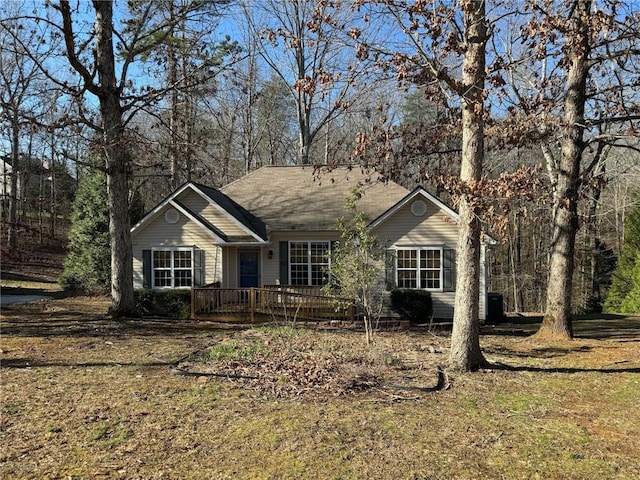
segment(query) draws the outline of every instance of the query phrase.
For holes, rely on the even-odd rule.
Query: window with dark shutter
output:
[[[152,287],[151,279],[152,275],[152,269],[151,250],[142,250],[143,276],[143,288],[148,289]]]
[[[391,290],[397,286],[396,279],[396,265],[397,255],[396,250],[388,249],[385,253],[385,282],[387,290]]]
[[[284,285],[289,283],[289,241],[280,241],[279,244],[279,263],[280,283]]]
[[[456,253],[455,249],[443,249],[443,291],[455,291],[456,277],[456,262],[455,257]]]

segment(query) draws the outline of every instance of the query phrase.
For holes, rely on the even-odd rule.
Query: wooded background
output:
[[[49,2],[11,1],[0,4],[0,76],[3,243],[15,245],[15,230],[29,226],[42,236],[53,235],[57,218],[69,218],[76,188],[92,169],[126,169],[126,223],[130,225],[183,182],[191,180],[217,188],[263,165],[344,164],[379,171],[410,189],[419,184],[457,208],[456,178],[459,174],[462,144],[461,102],[439,75],[459,75],[464,45],[452,25],[462,25],[465,2],[454,8],[446,2],[408,2],[277,0],[245,2],[171,0],[150,2],[135,1],[113,3],[110,38],[114,44],[113,86],[103,76],[106,70],[91,58],[100,34],[99,17],[108,2]],[[574,255],[572,309],[576,312],[599,311],[624,242],[624,221],[640,182],[640,157],[637,123],[640,118],[639,8],[637,1],[529,1],[487,2],[486,82],[483,97],[485,104],[485,153],[479,215],[485,231],[500,241],[489,253],[489,290],[504,295],[506,311],[544,312],[554,225],[554,196],[557,192],[571,57],[575,34],[569,21],[583,2],[588,5],[588,55],[585,107],[577,186],[578,232]],[[118,100],[123,133],[115,143],[127,149],[119,167],[102,161],[106,126],[103,109],[111,95]]]

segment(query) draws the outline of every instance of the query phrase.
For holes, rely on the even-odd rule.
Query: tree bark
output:
[[[111,316],[118,317],[135,314],[135,303],[133,285],[133,266],[129,208],[129,187],[130,165],[119,89],[116,84],[115,59],[113,45],[113,1],[94,0],[93,4],[96,12],[95,30],[96,34],[96,46],[95,57],[99,83],[98,96],[102,121],[104,149],[107,174],[107,199],[109,207],[109,226],[111,245],[111,291],[112,301],[110,310]]]
[[[581,0],[576,2],[571,20],[575,25],[574,39],[570,42],[567,83],[567,93],[564,106],[564,123],[554,209],[552,248],[550,262],[546,309],[542,324],[536,335],[540,338],[557,339],[568,339],[573,337],[571,313],[572,285],[576,235],[578,227],[578,217],[577,210],[580,164],[583,150],[584,118],[586,95],[586,84],[589,72],[589,20],[591,1]]]
[[[18,193],[18,187],[19,183],[18,179],[20,172],[20,162],[19,141],[20,135],[19,120],[16,109],[12,113],[11,127],[12,165],[10,180],[10,186],[11,192],[9,198],[9,212],[7,234],[7,244],[10,249],[15,249],[17,241],[17,206],[19,198]],[[6,173],[6,165],[5,170]]]
[[[465,8],[465,32],[466,48],[463,61],[462,84],[462,158],[460,178],[463,188],[459,206],[459,233],[457,247],[457,278],[454,315],[449,362],[451,368],[460,371],[468,371],[477,370],[485,361],[480,348],[479,335],[479,318],[480,240],[481,226],[477,215],[474,189],[476,182],[480,180],[484,155],[484,114],[483,95],[485,75],[485,53],[487,37],[485,6],[484,0],[468,2]]]
[[[177,84],[178,82],[177,47],[173,39],[175,35],[175,23],[174,2],[172,0],[168,2],[171,30],[167,47],[168,65],[168,84],[173,86],[170,97],[170,115],[169,124],[170,146],[169,150],[170,160],[170,185],[172,191],[177,189],[180,184],[179,174],[180,136],[183,133],[178,130],[178,110],[179,100]]]

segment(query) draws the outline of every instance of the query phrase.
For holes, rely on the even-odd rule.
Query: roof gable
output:
[[[222,212],[227,214],[241,225],[245,231],[260,240],[265,241],[267,238],[266,227],[263,221],[248,211],[241,205],[217,189],[194,183],[193,185],[197,187],[198,191],[212,201],[214,205],[218,206]]]
[[[402,208],[416,198],[420,197],[425,199],[433,204],[455,221],[457,221],[459,217],[458,213],[436,197],[428,192],[423,187],[419,186],[412,191],[394,205],[373,220],[369,225],[370,228],[375,228],[397,213]]]
[[[167,205],[171,205],[193,221],[215,238],[221,243],[231,243],[239,241],[266,242],[266,230],[263,223],[226,196],[215,189],[189,182],[184,184],[162,201],[130,229],[133,236],[155,219]],[[247,234],[243,238],[233,237],[222,231],[201,215],[191,209],[180,200],[187,190],[194,192],[203,198],[208,204],[213,206]]]

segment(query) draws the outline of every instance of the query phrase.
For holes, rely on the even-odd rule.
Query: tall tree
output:
[[[81,77],[82,87],[97,97],[101,119],[100,130],[102,137],[101,147],[107,176],[107,200],[109,208],[109,226],[111,253],[111,314],[115,316],[131,315],[135,313],[135,302],[133,288],[133,266],[131,238],[130,234],[129,197],[130,161],[122,101],[124,85],[118,81],[115,62],[114,39],[113,1],[96,1],[92,2],[95,10],[95,43],[91,68],[84,64],[80,55],[81,49],[74,34],[74,29],[70,5],[68,1],[62,1],[55,7],[60,12],[67,57],[71,66]],[[93,72],[94,67],[97,74],[97,79]]]
[[[345,2],[317,2],[306,0],[269,0],[262,3],[248,3],[245,9],[248,21],[254,30],[261,34],[260,54],[265,63],[284,81],[295,104],[298,129],[298,163],[305,164],[313,163],[312,147],[323,127],[342,114],[351,104],[356,93],[356,83],[363,77],[365,70],[360,62],[350,62],[346,51],[351,39],[338,27],[354,20],[355,16]]]
[[[29,15],[22,17],[45,24],[57,31],[64,41],[64,55],[76,77],[60,77],[60,64],[38,63],[39,69],[74,101],[77,119],[99,132],[101,139],[100,147],[107,179],[107,194],[111,255],[111,314],[116,317],[135,313],[133,282],[129,205],[132,166],[131,153],[131,137],[126,127],[139,111],[159,101],[169,89],[148,84],[144,85],[132,80],[131,72],[133,62],[145,56],[168,38],[171,32],[171,22],[177,21],[201,2],[188,2],[169,21],[154,16],[157,6],[154,2],[144,2],[134,16],[122,19],[126,27],[120,31],[115,28],[114,1],[93,0],[90,4],[80,3],[73,9],[68,0],[48,4],[60,18],[50,18],[47,11],[36,19]],[[92,28],[88,28],[86,13],[92,13],[94,20]],[[95,101],[99,115],[94,115]],[[80,12],[86,8],[91,12]]]
[[[449,360],[451,369],[464,371],[477,370],[484,362],[479,340],[479,316],[481,229],[479,218],[479,183],[481,179],[484,155],[484,118],[487,112],[484,105],[486,66],[486,50],[489,34],[485,0],[462,1],[453,6],[445,2],[434,0],[403,3],[388,2],[381,6],[375,2],[370,2],[371,9],[394,22],[397,35],[407,40],[408,46],[396,51],[366,41],[366,34],[351,33],[362,42],[358,47],[358,56],[371,56],[397,69],[398,78],[403,81],[414,81],[429,86],[428,90],[435,100],[453,95],[460,101],[462,138],[460,177],[455,188],[458,199],[459,221],[459,235],[457,247],[457,276],[453,330]],[[387,23],[384,28],[393,28]]]
[[[529,12],[528,21],[522,25],[523,41],[527,48],[520,57],[509,61],[509,70],[522,73],[523,64],[530,69],[522,84],[514,88],[518,109],[510,110],[521,131],[518,137],[524,137],[523,130],[529,128],[541,142],[553,193],[553,228],[544,320],[538,333],[539,338],[572,338],[572,300],[580,195],[591,182],[605,180],[602,166],[611,147],[622,148],[632,147],[627,133],[635,129],[640,118],[637,114],[637,88],[640,72],[636,67],[638,56],[637,2],[618,0],[612,2],[591,0],[552,1],[532,0],[524,4]]]
[[[567,43],[567,87],[564,105],[564,119],[560,158],[557,168],[556,185],[554,199],[554,209],[552,246],[549,281],[547,289],[547,304],[544,318],[539,334],[545,336],[571,337],[573,335],[571,323],[571,297],[574,263],[575,241],[578,224],[577,204],[581,154],[584,137],[584,120],[587,82],[589,66],[588,61],[590,51],[589,20],[591,1],[580,0],[574,4],[569,20],[572,41]]]
[[[16,247],[17,216],[20,191],[25,189],[20,183],[20,176],[23,169],[21,163],[27,151],[21,151],[23,147],[23,139],[31,137],[38,119],[52,104],[42,96],[43,77],[38,67],[38,62],[44,62],[51,54],[53,44],[42,45],[39,36],[29,32],[16,18],[12,7],[18,7],[10,2],[3,5],[0,14],[6,18],[0,24],[0,124],[6,132],[9,143],[11,167],[9,198],[7,234],[6,243],[11,249]]]
[[[238,44],[227,36],[220,40],[215,36],[225,2],[181,0],[167,0],[156,2],[152,11],[148,13],[148,2],[137,0],[129,3],[134,18],[142,18],[146,15],[152,15],[154,23],[166,26],[166,36],[160,43],[156,37],[147,38],[152,48],[143,58],[146,67],[160,83],[168,86],[167,106],[159,113],[147,111],[156,115],[157,126],[165,134],[160,138],[163,157],[168,159],[167,171],[169,188],[173,190],[186,180],[191,180],[196,168],[196,145],[199,140],[197,119],[200,112],[198,101],[216,93],[216,77],[231,64],[233,55],[240,50]],[[135,22],[131,31],[136,28]]]
[[[104,202],[104,198],[107,192],[106,185],[106,177],[102,168],[87,170],[81,177],[73,206],[68,246],[68,253],[64,263],[64,270],[59,281],[63,288],[81,291],[93,294],[103,294],[108,292],[110,288],[110,249],[109,218],[107,208]]]
[[[475,200],[475,188],[481,178],[484,155],[484,103],[485,59],[488,36],[486,13],[484,0],[468,2],[463,8],[464,22],[463,44],[464,52],[460,90],[462,101],[462,153],[460,179],[464,188],[459,199],[459,232],[457,250],[457,275],[454,318],[449,361],[452,366],[459,370],[475,370],[484,362],[479,343],[479,294],[481,235],[481,226]]]

